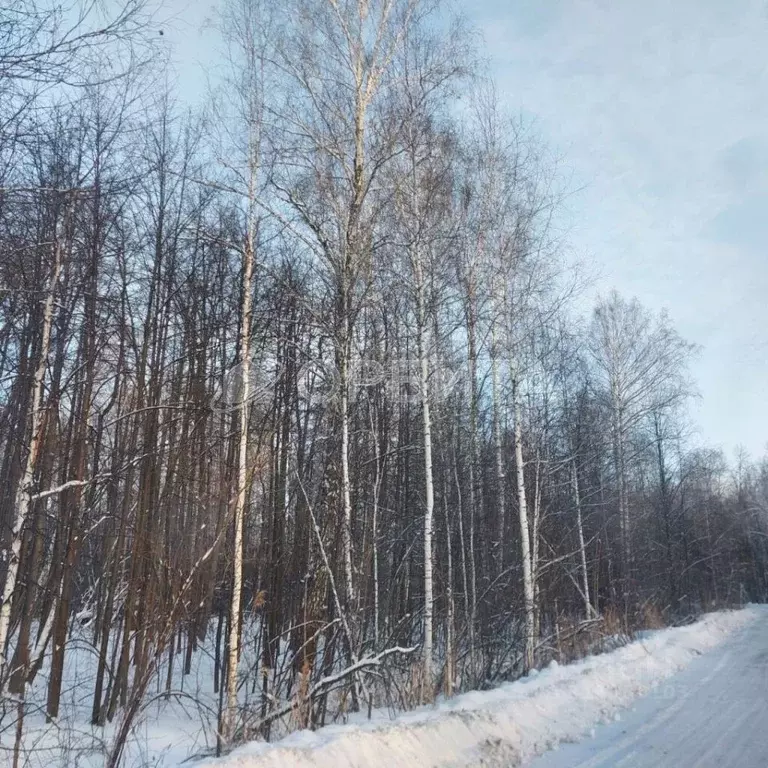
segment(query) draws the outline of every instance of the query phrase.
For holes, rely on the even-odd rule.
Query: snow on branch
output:
[[[341,681],[365,669],[379,667],[384,659],[396,653],[407,655],[416,651],[418,646],[407,647],[395,646],[384,650],[375,656],[368,656],[360,659],[351,665],[335,673],[326,676],[317,681],[304,696],[285,703],[282,707],[269,714],[253,726],[253,730],[257,731],[262,727],[288,714],[302,703],[310,702],[319,694]]]

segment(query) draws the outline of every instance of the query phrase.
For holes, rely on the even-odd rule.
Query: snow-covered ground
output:
[[[49,671],[49,655],[28,692],[20,763],[26,768],[103,768],[121,723],[121,713],[103,727],[90,725],[97,660],[91,630],[76,624],[67,647],[60,713],[55,722],[47,723],[44,714]],[[165,690],[168,662],[164,660],[147,691],[126,744],[122,766],[126,768],[171,768],[189,757],[210,750],[215,745],[218,697],[212,690],[213,672],[213,633],[209,632],[206,643],[193,655],[190,675],[183,675],[184,653],[174,655],[171,694],[167,696]],[[0,723],[0,766],[11,765],[15,731],[15,710],[9,709]],[[243,648],[242,668],[258,666],[252,648],[247,646]],[[243,693],[243,700],[251,692],[246,689]]]
[[[331,768],[417,766],[516,765],[560,743],[587,737],[596,726],[622,716],[625,723],[634,713],[618,714],[643,693],[655,688],[663,703],[669,703],[669,678],[703,653],[721,644],[723,652],[745,639],[768,660],[768,607],[751,606],[744,610],[710,614],[691,626],[646,633],[637,641],[608,653],[561,667],[554,665],[491,691],[469,693],[391,719],[387,710],[374,711],[370,721],[362,715],[347,725],[333,725],[314,732],[302,731],[270,744],[251,743],[220,759],[199,759],[194,768],[299,768],[310,767]],[[164,697],[166,669],[161,667],[129,737],[123,765],[127,768],[190,766],[189,759],[210,751],[215,741],[217,697],[211,689],[212,661],[210,649],[204,647],[193,656],[192,675],[181,675],[181,653],[174,660],[173,695]],[[43,714],[47,668],[42,669],[28,697],[34,709],[25,718],[22,764],[31,768],[102,768],[120,718],[105,728],[89,726],[96,657],[85,635],[69,643],[61,717],[54,723],[46,723]],[[0,729],[0,766],[10,764],[14,733],[11,720]],[[258,663],[247,648],[242,667]],[[762,640],[748,641],[757,628],[762,630]],[[578,755],[573,762],[551,763],[551,767],[577,765]],[[589,744],[600,744],[601,727]],[[745,633],[733,634],[747,625],[754,627]],[[768,678],[762,677],[763,690],[768,692]],[[244,686],[243,697],[255,696]]]
[[[764,640],[768,632],[768,606],[751,606],[743,610],[710,614],[690,626],[646,633],[641,639],[612,652],[561,667],[553,663],[545,670],[487,692],[469,693],[398,717],[394,722],[383,722],[381,718],[355,724],[328,727],[315,732],[297,732],[277,743],[249,743],[225,758],[204,760],[196,764],[198,768],[391,768],[414,765],[420,768],[479,765],[511,766],[520,764],[564,742],[574,742],[594,735],[595,726],[622,719],[622,712],[643,694],[653,689],[664,691],[670,686],[659,687],[698,657],[729,639],[725,646],[740,642],[754,645],[756,641],[740,639],[747,634]],[[580,758],[569,759],[557,766],[574,766]],[[752,625],[760,632],[734,633]],[[758,650],[768,659],[767,645]],[[618,765],[610,761],[596,765]],[[759,763],[743,763],[744,768]]]

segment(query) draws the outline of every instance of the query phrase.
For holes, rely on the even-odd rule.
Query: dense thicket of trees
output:
[[[146,37],[154,33],[138,3],[103,24],[82,13],[60,18],[32,0],[20,0],[0,20],[0,164],[0,519],[2,526],[0,668],[5,728],[21,728],[25,691],[44,663],[49,665],[47,714],[57,717],[72,623],[87,623],[96,663],[91,720],[98,725],[136,709],[152,679],[174,688],[171,661],[215,637],[222,747],[248,736],[269,736],[274,721],[290,713],[300,725],[317,725],[339,708],[388,704],[387,673],[411,687],[414,703],[519,674],[549,655],[562,638],[612,622],[630,629],[658,617],[674,621],[711,607],[767,598],[768,464],[728,466],[720,453],[695,446],[684,414],[693,390],[686,368],[693,351],[668,320],[615,293],[600,300],[591,318],[578,319],[569,301],[573,284],[551,225],[558,201],[548,155],[519,124],[504,117],[474,66],[466,28],[447,21],[430,0],[297,0],[277,5],[233,0],[220,21],[230,72],[206,116],[190,117],[160,90]],[[258,649],[259,668],[238,666],[243,643]],[[237,696],[242,683],[259,692],[246,707]]]

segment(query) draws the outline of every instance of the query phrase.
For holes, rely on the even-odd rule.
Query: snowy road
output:
[[[528,763],[529,768],[712,768],[765,768],[768,764],[768,620],[762,619],[751,624],[718,647],[696,659],[683,671],[670,678],[657,689],[636,701],[632,709],[623,713],[621,720],[597,727],[593,738],[574,744],[567,744]]]

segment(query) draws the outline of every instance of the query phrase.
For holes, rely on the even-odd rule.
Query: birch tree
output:
[[[558,181],[534,136],[503,115],[492,90],[474,76],[472,37],[430,0],[294,0],[282,5],[231,0],[220,18],[227,72],[204,115],[182,116],[171,87],[160,94],[127,77],[75,91],[55,74],[76,75],[75,37],[52,52],[28,38],[29,59],[11,61],[0,31],[0,97],[0,165],[0,529],[2,734],[13,734],[15,763],[34,757],[24,721],[32,703],[45,699],[51,727],[67,738],[64,684],[87,657],[95,675],[75,681],[113,768],[136,757],[129,736],[140,714],[160,697],[167,713],[192,700],[219,754],[242,740],[342,720],[353,710],[385,703],[405,707],[520,674],[535,664],[573,656],[599,633],[617,607],[627,631],[693,615],[707,608],[768,599],[768,468],[740,453],[732,470],[722,453],[702,448],[685,427],[690,348],[665,317],[613,295],[585,319],[571,299],[560,240],[551,230]],[[114,51],[117,65],[125,50],[112,34],[84,43],[83,67]],[[20,110],[41,86],[51,98]],[[54,106],[55,97],[74,93],[88,98]],[[45,7],[25,0],[12,9]]]
[[[214,99],[214,110],[225,129],[220,157],[225,170],[225,178],[238,203],[242,203],[243,231],[242,241],[233,245],[240,255],[242,270],[238,359],[237,407],[239,434],[236,496],[233,511],[233,554],[232,589],[230,602],[226,691],[226,708],[222,716],[222,737],[229,744],[234,737],[238,705],[238,666],[240,654],[243,589],[243,561],[245,520],[253,474],[249,449],[249,420],[253,371],[252,348],[253,295],[259,233],[264,195],[262,178],[265,98],[265,59],[271,49],[271,15],[264,4],[234,0],[223,10],[222,29],[228,46],[229,70],[229,104]]]
[[[630,461],[628,437],[655,408],[667,407],[681,400],[690,390],[685,369],[694,347],[680,338],[664,312],[655,317],[641,306],[637,300],[627,300],[614,292],[597,304],[590,329],[589,349],[603,390],[610,419],[614,469],[617,487],[617,502],[620,532],[623,593],[624,605],[627,609],[634,593],[635,561],[632,545],[632,520],[630,511],[628,465]]]
[[[351,374],[354,329],[368,285],[371,266],[381,242],[376,230],[385,197],[376,183],[391,160],[400,132],[396,109],[397,87],[393,66],[411,31],[423,22],[429,8],[417,0],[368,0],[360,1],[314,0],[290,5],[285,10],[296,20],[294,29],[286,35],[279,51],[281,66],[286,74],[286,101],[278,121],[296,140],[284,148],[274,181],[279,194],[295,213],[295,225],[323,269],[332,309],[332,334],[338,382],[340,529],[343,557],[344,589],[347,611],[358,603],[353,546],[354,517],[350,466]]]
[[[14,505],[14,515],[10,546],[6,553],[7,566],[0,607],[0,682],[4,692],[7,681],[7,648],[11,613],[19,569],[23,529],[28,517],[34,494],[37,465],[42,444],[45,421],[44,394],[45,380],[48,367],[51,342],[51,332],[55,317],[56,293],[65,258],[69,211],[72,201],[71,194],[62,196],[57,205],[55,230],[51,247],[52,254],[49,275],[43,304],[41,337],[37,362],[32,380],[29,415],[29,438],[22,473],[17,487]]]
[[[433,682],[433,656],[434,652],[433,629],[434,590],[433,579],[434,488],[432,436],[433,432],[430,402],[430,369],[433,356],[430,347],[430,307],[435,301],[430,295],[430,286],[434,284],[435,235],[434,231],[439,224],[441,212],[445,212],[446,182],[440,176],[447,173],[433,146],[440,140],[417,123],[419,115],[414,113],[409,120],[409,142],[405,145],[408,156],[408,179],[402,183],[399,203],[405,238],[403,245],[408,254],[415,321],[418,380],[418,398],[421,411],[424,461],[424,628],[423,657],[424,661],[422,699],[431,701]]]

